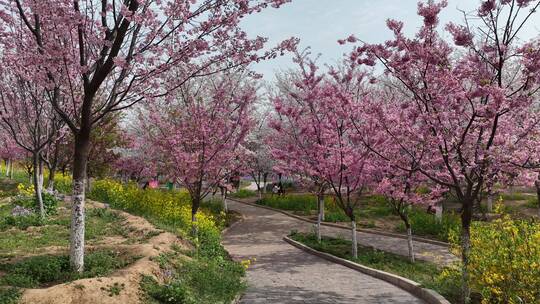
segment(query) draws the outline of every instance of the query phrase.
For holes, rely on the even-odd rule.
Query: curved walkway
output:
[[[225,233],[223,243],[234,259],[256,259],[247,271],[248,288],[240,303],[250,304],[267,303],[322,303],[342,304],[349,303],[424,303],[405,291],[395,286],[340,265],[335,264],[309,254],[286,243],[281,239],[293,229],[304,231],[311,229],[311,224],[292,218],[280,213],[235,202],[230,202],[228,207],[241,213],[245,216],[245,220],[232,227]]]

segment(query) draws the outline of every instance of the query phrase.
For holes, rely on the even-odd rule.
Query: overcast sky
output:
[[[287,4],[278,9],[268,9],[258,14],[250,16],[244,20],[242,25],[251,36],[260,35],[269,38],[269,46],[274,45],[282,40],[292,36],[300,38],[300,49],[310,46],[314,54],[321,54],[320,62],[327,63],[333,63],[350,50],[350,45],[341,46],[336,41],[352,34],[364,41],[372,43],[385,41],[391,37],[391,33],[385,26],[386,19],[391,18],[404,21],[406,34],[414,34],[421,25],[422,19],[416,15],[417,7],[417,0],[292,0],[292,3]],[[448,0],[448,7],[440,14],[441,24],[445,24],[450,21],[461,23],[463,16],[459,10],[474,12],[478,6],[479,0]],[[266,80],[273,80],[275,72],[293,66],[290,55],[267,62],[263,62],[252,66],[256,71],[263,74]],[[528,27],[522,36],[532,37],[540,34],[540,13],[528,23]]]

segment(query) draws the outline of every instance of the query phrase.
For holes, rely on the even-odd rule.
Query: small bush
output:
[[[145,291],[147,296],[153,299],[159,303],[170,304],[196,304],[194,297],[191,292],[186,285],[179,281],[174,281],[168,284],[160,285],[155,279],[150,276],[143,276],[141,283],[141,289]]]
[[[54,196],[54,195],[44,192],[42,194],[42,198],[44,206],[45,211],[47,215],[52,215],[57,213],[58,201]],[[34,201],[36,210],[39,210],[37,198],[35,198]]]
[[[14,204],[33,209],[37,214],[39,211],[39,203],[34,191],[34,186],[32,185],[27,187],[20,183],[18,186],[19,191],[19,195],[17,199]],[[46,215],[51,215],[56,214],[58,204],[58,200],[53,195],[46,192],[42,192],[41,194]]]

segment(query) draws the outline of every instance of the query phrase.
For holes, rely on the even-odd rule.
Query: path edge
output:
[[[286,235],[283,240],[295,247],[313,255],[344,266],[382,280],[398,287],[410,293],[429,304],[451,304],[448,300],[434,290],[423,288],[421,284],[406,278],[372,268],[344,259],[335,256],[327,253],[321,252],[289,238]]]
[[[245,221],[246,218],[244,214],[240,212],[238,212],[240,215],[240,219],[233,223],[229,226],[224,228],[221,232],[221,236],[223,237],[230,229],[241,223]],[[231,302],[230,304],[239,304],[241,300],[244,295],[245,291],[243,291],[238,294],[235,297]],[[229,251],[225,249],[226,248],[222,245],[230,259],[234,260],[231,255]],[[247,283],[247,280],[245,276],[243,279],[243,283]]]
[[[229,200],[240,203],[273,211],[278,212],[293,218],[304,221],[309,223],[316,224],[316,221],[305,218],[291,213],[286,211],[266,206],[240,200],[236,199],[228,198]],[[361,228],[357,228],[356,231],[359,232],[368,233],[378,235],[403,239],[407,239],[407,236],[403,234],[381,231],[369,229]],[[450,247],[450,243],[414,236],[413,235],[413,240],[419,242],[446,247]],[[342,229],[350,231],[350,227],[345,226],[333,223],[321,222],[321,225],[331,227]]]

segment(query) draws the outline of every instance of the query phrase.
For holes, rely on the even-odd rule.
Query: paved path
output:
[[[310,224],[273,211],[230,201],[229,208],[240,212],[245,216],[245,220],[228,230],[224,236],[223,244],[234,258],[245,260],[254,258],[256,259],[247,272],[248,289],[240,303],[245,304],[311,303],[324,304],[367,303],[371,304],[384,303],[424,303],[402,289],[388,283],[337,264],[332,263],[304,252],[290,245],[282,240],[283,236],[287,235],[291,229],[305,231],[310,229]]]

